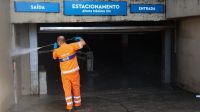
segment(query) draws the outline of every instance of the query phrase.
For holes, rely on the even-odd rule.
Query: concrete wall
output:
[[[167,10],[166,14],[167,18],[175,18],[182,17],[195,16],[200,15],[200,0],[166,0],[166,10]]]
[[[31,83],[30,66],[30,58],[29,54],[25,54],[27,55],[22,55],[17,57],[16,59],[17,65],[15,66],[17,66],[18,86],[18,92],[19,90],[18,94],[19,96],[23,95],[27,95],[31,94]],[[29,41],[29,25],[27,24],[17,24],[16,26],[15,24],[16,34],[16,47],[21,48],[30,48]]]
[[[177,81],[179,85],[179,86],[183,87],[183,88],[193,92],[199,92],[200,94],[200,17],[191,18],[188,18],[180,20],[180,23],[178,27],[177,44],[177,66],[178,64],[177,71]]]
[[[30,68],[29,71],[30,69],[31,81],[31,94],[39,94],[39,80],[38,65],[38,51],[33,51],[35,52],[31,52],[30,55],[30,62],[29,60],[30,64]],[[37,40],[37,25],[35,24],[29,24],[29,43],[30,43],[29,47],[33,49],[38,47]]]
[[[30,61],[29,54],[25,54],[27,55],[22,55],[17,57],[16,59],[17,63],[16,64],[17,68],[18,84],[19,90],[21,94],[19,94],[19,96],[22,95],[29,95],[31,92],[31,86],[30,65]],[[16,32],[16,47],[21,48],[29,48],[29,28],[28,24],[17,24],[16,26],[15,24]]]
[[[60,13],[16,13],[14,10],[14,1],[11,2],[11,19],[12,23],[48,23],[67,22],[94,22],[111,21],[154,21],[165,20],[165,13],[163,14],[136,14],[130,13],[130,5],[128,5],[128,15],[126,16],[84,16],[86,17],[80,16],[67,16],[63,15],[63,0],[14,0],[17,1],[38,1],[45,2],[56,2],[56,1],[60,3],[61,10]],[[153,4],[162,3],[160,4],[165,4],[165,0],[127,0],[129,4],[130,3],[138,3]],[[108,0],[103,0],[106,1]]]
[[[14,105],[14,93],[13,89],[14,89],[13,79],[13,75],[12,70],[13,72],[12,61],[9,55],[11,46],[11,29],[10,20],[9,5],[10,0],[0,0],[0,37],[0,74],[0,112],[5,112],[13,103]]]

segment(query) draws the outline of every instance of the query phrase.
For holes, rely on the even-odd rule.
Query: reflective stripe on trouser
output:
[[[75,106],[80,106],[81,104],[81,96],[74,96],[74,100]]]
[[[73,93],[75,106],[80,106],[81,104],[81,98],[77,98],[80,96],[80,78],[79,71],[77,71],[72,73],[60,76],[62,77],[63,88],[65,93],[66,104],[67,103],[66,109],[72,109],[73,105],[72,96],[72,91]],[[75,100],[75,98],[77,99],[79,100]]]
[[[73,105],[72,96],[67,96],[69,97],[65,97],[66,103],[66,109],[72,109]]]

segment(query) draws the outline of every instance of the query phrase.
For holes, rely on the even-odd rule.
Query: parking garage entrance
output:
[[[166,31],[160,28],[151,27],[116,27],[116,29],[113,27],[87,27],[83,28],[77,27],[46,27],[38,26],[38,46],[43,46],[54,43],[58,35],[65,35],[68,44],[74,42],[71,38],[75,36],[83,37],[87,44],[82,50],[78,51],[78,59],[80,68],[81,78],[81,87],[82,91],[95,90],[95,91],[102,90],[129,88],[158,87],[160,87],[165,83],[169,83],[171,80],[170,62],[166,63],[167,61],[171,61],[171,54],[167,55],[166,53],[171,53],[171,39],[169,34],[166,34]],[[38,54],[39,60],[39,67],[45,70],[47,74],[47,86],[48,94],[52,95],[63,94],[62,86],[60,78],[60,74],[59,65],[58,61],[52,60],[52,46],[45,48],[40,50]]]

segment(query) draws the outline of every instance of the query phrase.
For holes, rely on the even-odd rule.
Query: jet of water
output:
[[[41,47],[33,48],[28,48],[16,47],[16,48],[12,50],[11,55],[13,57],[15,57],[28,54],[35,51],[39,50]]]
[[[40,46],[42,47],[32,48],[28,48],[16,47],[12,50],[10,54],[11,54],[12,57],[15,57],[23,55],[28,54],[35,51],[39,50],[39,49],[52,46],[54,44],[47,44],[49,45]],[[52,50],[51,49],[51,51],[52,51]]]

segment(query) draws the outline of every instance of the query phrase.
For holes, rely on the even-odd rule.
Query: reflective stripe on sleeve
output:
[[[76,68],[66,71],[62,71],[62,74],[67,74],[72,73],[80,69],[78,68],[80,67],[76,67]]]

